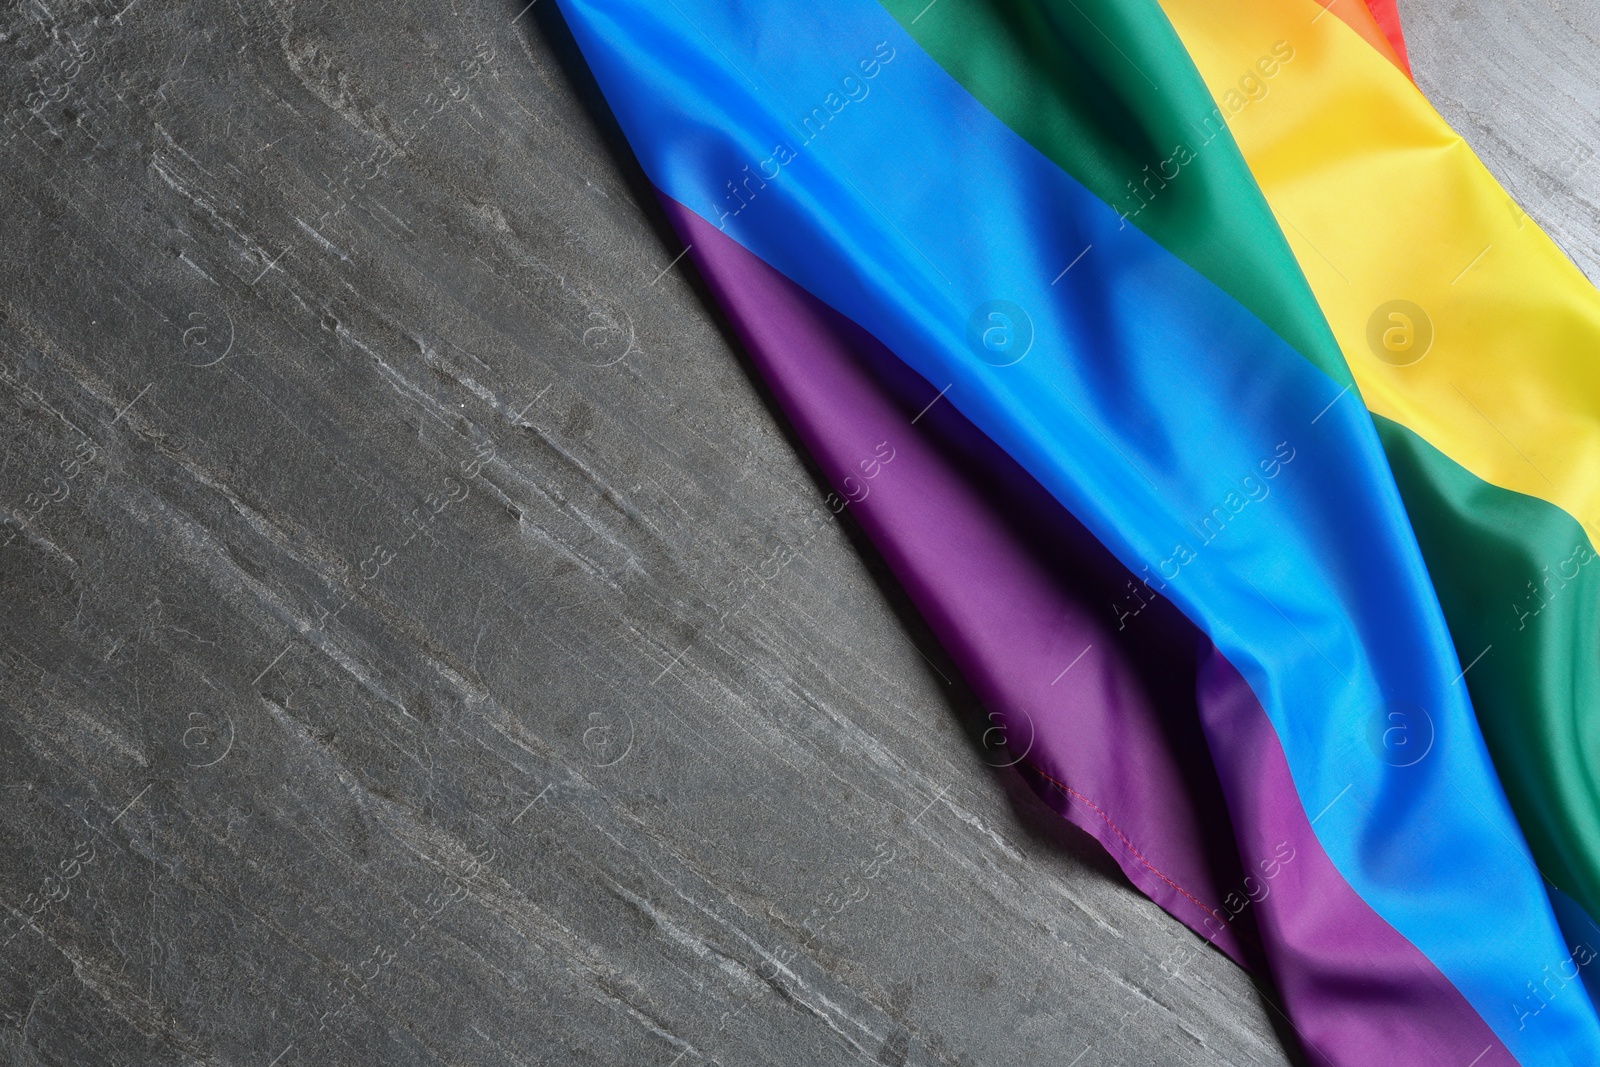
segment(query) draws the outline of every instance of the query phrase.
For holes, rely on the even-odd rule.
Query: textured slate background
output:
[[[0,14],[0,520],[0,1060],[20,1064],[942,1064],[1283,1064],[1282,1022],[1243,974],[1130,889],[1105,858],[984,761],[977,708],[866,544],[822,505],[822,491],[656,225],[550,2],[380,0],[373,4],[24,0]],[[1405,6],[1420,82],[1537,218],[1591,271],[1600,252],[1593,140],[1600,103],[1600,10],[1476,0]]]

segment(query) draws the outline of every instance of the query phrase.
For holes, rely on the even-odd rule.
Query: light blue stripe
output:
[[[992,116],[924,54],[872,0],[725,2],[710,0],[561,0],[575,34],[646,171],[655,184],[883,341],[1021,462],[1134,571],[1169,559],[1180,542],[1196,551],[1165,592],[1207,632],[1252,686],[1279,735],[1303,803],[1331,860],[1366,902],[1433,961],[1524,1063],[1600,1063],[1600,1031],[1586,1003],[1552,1003],[1529,1022],[1513,1011],[1544,966],[1567,958],[1556,921],[1484,749],[1436,600],[1366,410],[1224,293],[1133,227]],[[1010,367],[979,359],[968,338],[972,312],[996,300],[1024,308],[1035,332],[1030,354]],[[1412,767],[1377,754],[1391,701],[1421,706],[1432,721],[1432,749]],[[1210,545],[1191,527],[1252,475],[1271,495],[1244,505]],[[747,180],[744,208],[726,217],[725,183]],[[1295,455],[1273,480],[1260,475],[1282,441]],[[809,140],[797,121],[817,107],[828,117]],[[858,64],[890,49],[894,57],[866,80]]]

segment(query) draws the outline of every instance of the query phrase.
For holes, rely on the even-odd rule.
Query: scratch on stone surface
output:
[[[210,569],[220,577],[225,574],[230,584],[251,591],[260,605],[280,620],[287,630],[297,631],[307,643],[330,659],[380,700],[394,707],[404,716],[410,717],[404,703],[383,687],[371,672],[344,651],[322,631],[314,626],[310,618],[288,607],[280,596],[259,580],[231,562],[229,554],[224,550],[210,554]],[[187,540],[215,546],[211,533],[186,518],[176,524]],[[159,514],[175,519],[178,513],[169,505],[155,496],[143,498],[155,508],[146,514]],[[230,560],[229,565],[222,567],[221,560]]]
[[[338,336],[364,353],[376,366],[380,375],[401,395],[410,399],[428,415],[445,426],[452,425],[448,416],[453,414],[443,403],[415,384],[388,364],[379,353],[350,331],[346,325],[339,323],[333,329]]]
[[[307,36],[294,38],[292,29],[286,27],[281,40],[281,51],[287,66],[307,92],[364,135],[381,144],[395,156],[403,154],[403,148],[382,127],[387,125],[379,114],[368,115],[369,110],[376,111],[375,105],[368,103],[360,85],[348,71],[339,66],[324,44]]]
[[[737,962],[699,938],[694,936],[672,921],[651,903],[610,878],[604,878],[612,891],[648,918],[657,929],[670,940],[686,949],[699,959],[710,962],[732,978],[752,989],[761,984],[754,974]]]
[[[385,689],[377,680],[374,673],[345,652],[321,630],[309,629],[302,634],[303,639],[314,648],[329,658],[367,690],[383,702],[392,706],[406,718],[413,718],[403,701]]]
[[[1096,910],[1065,886],[1053,885],[1052,888],[1075,909],[1089,918],[1094,924],[1119,940],[1123,939],[1123,933],[1109,922]]]
[[[334,245],[316,229],[302,219],[296,216],[295,221],[303,231],[327,251],[333,254],[342,261],[350,263],[350,257],[340,249]]]
[[[669,1030],[659,1021],[651,1017],[626,999],[607,989],[598,983],[592,991],[620,1009],[649,1033],[665,1042],[675,1049],[679,1050],[679,1059],[685,1054],[691,1054],[704,1059],[703,1054],[692,1044]]]
[[[800,977],[767,954],[767,959],[773,961],[788,980],[783,991],[786,998],[820,1021],[861,1055],[870,1051],[858,1039],[857,1034],[871,1035],[871,1028],[853,1017],[840,1005],[804,982]],[[748,987],[767,985],[740,963],[701,939],[689,934],[647,901],[618,884],[608,879],[614,890],[647,917],[668,939],[680,945],[702,960],[710,960],[723,972]]]
[[[204,279],[214,285],[218,285],[215,279],[201,267],[188,257],[185,252],[180,251],[178,257],[183,263]]]
[[[996,831],[985,823],[979,816],[950,802],[949,807],[958,820],[972,827],[995,845],[998,850],[1017,865],[1024,866],[1028,864],[1028,858],[1018,851]]]
[[[425,647],[420,650],[423,658],[437,675],[470,704],[487,702],[493,699],[492,695],[486,687],[466,677],[445,661],[434,651]]]
[[[1113,970],[1108,969],[1104,971],[1106,978],[1127,992],[1146,1006],[1153,1006],[1167,1014],[1171,1014],[1172,1008],[1140,985],[1125,978],[1118,974]]]
[[[403,232],[412,237],[416,235],[414,230],[407,224],[405,220],[396,215],[380,202],[369,198],[362,204],[369,212],[374,209],[383,213],[390,220],[398,226]]]
[[[80,563],[56,543],[37,528],[34,522],[17,523],[15,528],[19,530],[24,542],[66,562],[71,569],[76,571],[80,569]],[[0,510],[0,518],[15,519],[14,515]]]
[[[122,731],[114,720],[95,713],[90,709],[103,707],[105,702],[100,694],[84,692],[81,701],[60,695],[53,696],[46,708],[48,716],[38,717],[26,703],[16,713],[19,718],[30,723],[35,729],[61,733],[63,741],[78,744],[91,739],[100,743],[95,752],[102,761],[114,756],[139,769],[150,767],[150,755],[132,738]]]
[[[171,161],[156,153],[151,156],[149,166],[166,185],[199,210],[203,216],[238,241],[240,248],[239,253],[246,260],[269,260],[271,257],[260,243],[225,217],[213,199],[190,183],[180,178],[173,167]]]

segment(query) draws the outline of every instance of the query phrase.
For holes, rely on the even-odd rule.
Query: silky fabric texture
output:
[[[1449,461],[1409,429],[1379,417],[1379,428],[1463,663],[1476,660],[1466,677],[1483,731],[1531,848],[1550,883],[1594,915],[1600,844],[1600,792],[1594,777],[1594,754],[1600,751],[1600,611],[1600,568],[1582,528],[1567,513],[1543,500],[1490,486]],[[1586,918],[1566,924],[1570,958],[1577,947],[1600,951],[1600,931]],[[1537,1009],[1542,1002],[1528,995],[1517,1002],[1521,1009]]]
[[[1566,1063],[1569,1050],[1553,1042],[1530,1047],[1519,1058],[1433,963],[1350,892],[1323,850],[1311,846],[1281,866],[1255,918],[1292,1025],[1311,1061],[1349,1067],[1414,1067],[1419,1064],[1467,1064]],[[1295,801],[1295,787],[1272,727],[1249,688],[1220,653],[1214,652],[1204,660],[1197,684],[1198,704],[1243,850],[1251,833],[1263,841],[1316,841],[1312,824],[1330,817],[1350,796],[1338,797],[1309,821]]]
[[[1119,0],[943,0],[933,9],[918,0],[883,0],[883,5],[934,60],[989,111],[1135,226],[1237,300],[1337,381],[1350,382],[1337,345],[1287,243],[1227,131],[1227,105],[1212,106],[1204,83],[1157,5]],[[1292,48],[1273,54],[1272,42],[1263,43],[1260,70],[1247,65],[1240,73],[1270,92],[1271,72],[1293,59]]]
[[[1582,531],[1472,477],[1434,448],[1411,449],[1401,436],[1384,434],[1391,461],[1409,472],[1401,487],[1445,607],[1459,658],[1475,670],[1469,681],[1479,716],[1544,874],[1596,907],[1595,878],[1600,851],[1600,786],[1589,769],[1597,744],[1594,693],[1600,689],[1600,657],[1593,654],[1594,600],[1567,590],[1589,552]],[[1096,69],[1059,27],[1071,20],[1050,4],[990,4],[969,0],[921,18],[923,4],[885,4],[944,67],[995,114],[1182,256],[1188,228],[1219,250],[1250,246],[1259,214],[1237,196],[1217,197],[1214,190],[1239,188],[1239,180],[1217,175],[1235,164],[1235,155],[1212,148],[1213,130],[1174,118],[1195,111],[1141,80],[1142,69],[1157,70],[1169,88],[1178,81],[1176,64],[1162,64],[1129,19],[1094,19],[1117,49],[1090,48],[1111,70],[1086,88],[1083,72]],[[1308,92],[1291,77],[1277,80],[1296,59],[1293,45],[1322,14],[1297,3],[1293,19],[1259,32],[1236,34],[1231,24],[1208,23],[1219,37],[1248,42],[1262,53],[1251,66],[1242,43],[1223,61],[1209,66],[1217,114],[1246,112],[1240,123],[1258,121],[1263,109],[1316,105],[1337,111],[1348,103],[1337,91]],[[1327,7],[1383,55],[1400,63],[1377,27],[1394,13],[1344,0]],[[1315,191],[1318,203],[1356,204],[1340,189],[1344,168],[1313,160],[1304,170],[1326,186]],[[1191,255],[1188,260],[1261,313],[1244,284]],[[1184,139],[1184,150],[1140,165],[1137,149],[1161,145],[1163,136]],[[1340,71],[1309,52],[1299,57],[1314,75]],[[1105,174],[1135,173],[1121,200]],[[1569,942],[1590,937],[1588,923],[1569,930]],[[1329,288],[1346,292],[1348,283],[1324,270]],[[1416,94],[1390,77],[1390,89],[1413,101]],[[1327,365],[1327,352],[1301,347],[1315,363]],[[1454,514],[1440,502],[1479,502]],[[1415,239],[1408,227],[1390,223],[1387,230]],[[1524,618],[1531,612],[1544,620],[1530,632]],[[1526,527],[1494,520],[1528,515]],[[1264,46],[1274,32],[1286,34],[1272,50]],[[1321,142],[1307,137],[1308,154],[1321,150]],[[1281,275],[1304,285],[1298,270]],[[1366,220],[1382,216],[1351,206]],[[1140,142],[1143,129],[1164,131]],[[1378,197],[1380,182],[1373,181],[1368,196]],[[1192,154],[1201,164],[1181,169]],[[1372,363],[1369,350],[1352,357]],[[1123,109],[1104,106],[1112,96]]]
[[[1400,38],[1397,12],[1393,10],[1392,0],[1386,0],[1387,4],[1370,0],[1316,0],[1320,12],[1312,12],[1312,16],[1320,20],[1327,13],[1334,14],[1368,45],[1409,77],[1409,67]],[[1392,37],[1382,22],[1392,16],[1395,31]]]
[[[1307,276],[1339,338],[1368,406],[1380,419],[1408,509],[1467,673],[1465,678],[1500,776],[1543,874],[1591,915],[1600,914],[1600,782],[1593,755],[1600,751],[1600,653],[1593,559],[1600,488],[1600,295],[1498,184],[1416,90],[1331,19],[1311,25],[1308,0],[1166,0],[1165,6],[1215,93],[1241,55],[1237,26],[1252,26],[1252,36],[1294,32],[1307,63],[1285,74],[1284,94],[1236,117],[1233,129],[1267,199],[1283,220]],[[1415,351],[1385,360],[1370,326],[1395,299],[1405,299]],[[1596,936],[1589,921],[1569,929],[1569,949]]]
[[[797,434],[883,557],[986,706],[996,709],[1022,770],[1049,805],[1100,841],[1139,889],[1246,966],[1267,967],[1313,1063],[1411,1065],[1439,1055],[1485,1066],[1515,1062],[1475,1012],[1431,964],[1360,900],[1323,853],[1298,799],[1273,728],[1245,682],[1189,622],[1158,597],[1131,618],[1106,609],[1126,601],[1135,579],[1027,475],[870,336],[806,293],[686,209],[664,197],[667,216]],[[1226,808],[1207,748],[1229,786]],[[1267,928],[1265,961],[1256,922]]]
[[[1019,765],[1046,802],[1101,843],[1140,890],[1243,965],[1259,965],[1252,915],[1224,902],[1244,881],[1225,806],[1194,706],[1194,682],[1203,641],[1188,621],[1160,597],[1133,619],[1117,619],[1112,605],[1128,600],[1131,575],[1029,476],[877,341],[674,201],[663,198],[664,211],[807,451],[837,489],[830,506],[858,521],[984,705],[1009,749],[993,755],[995,765]]]
[[[1371,411],[1409,428],[1478,477],[1494,485],[1549,500],[1593,532],[1600,517],[1600,360],[1600,293],[1506,193],[1415,87],[1337,20],[1308,21],[1319,8],[1309,0],[1163,0],[1213,93],[1223,92],[1252,39],[1288,33],[1305,60],[1284,66],[1280,92],[1232,117],[1230,126],[1252,172],[1286,232]],[[1399,297],[1420,306],[1433,330],[1428,350],[1404,352],[1405,366],[1386,361],[1373,351],[1368,332],[1375,310]]]
[[[1398,67],[1410,77],[1412,73],[1407,49],[1404,38],[1401,20],[1396,4],[1396,0],[1365,0],[1365,5],[1387,40]]]
[[[774,4],[753,24],[701,3],[646,10],[633,4],[564,2],[576,35],[651,179],[808,289],[859,322],[931,382],[950,383],[949,399],[1072,510],[1129,567],[1173,568],[1168,595],[1217,642],[1267,708],[1305,808],[1346,792],[1359,803],[1335,806],[1314,828],[1337,868],[1375,911],[1419,947],[1480,1012],[1499,1011],[1541,965],[1564,951],[1554,919],[1487,760],[1420,557],[1366,413],[1242,308],[1130,226],[986,113],[871,5],[847,3],[819,13]],[[878,82],[879,118],[832,121],[819,143],[781,154],[782,179],[743,187],[750,197],[718,209],[713,195],[763,156],[797,114],[836,77],[851,42],[895,58],[895,82]],[[966,346],[963,325],[999,291],[1026,308],[1041,357],[997,366]],[[1173,553],[1194,520],[1244,500],[1230,485],[1271,461],[1276,442],[1294,456],[1296,477],[1274,482],[1269,503],[1196,551]],[[1503,1039],[1534,1060],[1596,1049],[1597,1037],[1589,1009],[1553,1004],[1525,1031],[1497,1027]],[[1395,699],[1426,703],[1436,732],[1429,760],[1396,768],[1368,746],[1372,725]],[[1092,246],[1061,291],[1044,280]],[[1478,891],[1492,879],[1501,890],[1492,902]]]
[[[1180,119],[1197,111],[1142,78],[1143,69],[1157,70],[1168,88],[1181,83],[1182,64],[1166,63],[1132,16],[1118,20],[1094,8],[1094,23],[1116,48],[1082,47],[1061,27],[1088,15],[1076,6],[959,0],[923,17],[923,4],[889,1],[886,6],[937,60],[995,114],[1170,248],[1274,323],[1248,281],[1266,276],[1305,284],[1298,270],[1283,272],[1250,259],[1262,215],[1236,194],[1244,177],[1225,174],[1237,162],[1225,137],[1218,152],[1213,128]],[[1514,494],[1495,493],[1432,448],[1395,455],[1390,459],[1412,473],[1401,485],[1409,513],[1425,533],[1423,551],[1444,601],[1458,656],[1476,670],[1469,680],[1481,720],[1544,874],[1596,907],[1595,880],[1600,849],[1600,790],[1585,754],[1597,751],[1596,716],[1585,714],[1600,683],[1600,659],[1592,651],[1593,601],[1564,591],[1576,572],[1572,553],[1588,544],[1580,532],[1551,539],[1541,532],[1560,517],[1532,521],[1526,533],[1485,519],[1529,512]],[[1284,94],[1337,111],[1347,103],[1337,92],[1307,92],[1291,78],[1277,80],[1296,59],[1293,42],[1320,16],[1297,3],[1294,12],[1304,18],[1240,36],[1225,22],[1215,32],[1247,39],[1260,53],[1251,65],[1242,45],[1211,69],[1216,115],[1245,113],[1240,123],[1254,122],[1263,109],[1284,108]],[[1369,12],[1353,0],[1327,6],[1381,54],[1399,62],[1377,27],[1386,18],[1397,41],[1392,9]],[[1343,169],[1313,160],[1305,171],[1327,187],[1314,191],[1318,203],[1353,203],[1341,189]],[[1477,515],[1422,514],[1444,499],[1463,500],[1466,491],[1482,502]],[[1285,337],[1329,337],[1308,289],[1304,301],[1315,320]],[[1187,253],[1191,240],[1224,253],[1209,261]],[[1303,353],[1325,367],[1327,349],[1301,343]],[[1313,74],[1339,70],[1306,53]],[[1545,619],[1530,633],[1521,617],[1532,611]],[[1388,223],[1388,232],[1414,240],[1409,227]],[[1554,593],[1563,593],[1558,610],[1543,614]],[[1272,32],[1282,32],[1281,47],[1265,48]],[[1175,138],[1184,144],[1182,153],[1164,147]],[[1408,85],[1390,89],[1414,99]],[[1135,174],[1119,191],[1117,176]],[[1321,142],[1308,138],[1308,151],[1321,150]],[[1251,268],[1230,276],[1231,263]],[[1344,277],[1326,283],[1343,292]],[[1366,220],[1382,216],[1353,207]],[[1454,136],[1436,128],[1440,144]],[[1352,358],[1373,361],[1365,349]],[[1571,939],[1588,936],[1587,923]]]

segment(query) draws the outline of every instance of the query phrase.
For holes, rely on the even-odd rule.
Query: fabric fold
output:
[[[1027,725],[1026,774],[1116,856],[1134,882],[1191,926],[1231,914],[1224,870],[1277,884],[1249,908],[1264,959],[1311,1053],[1335,1063],[1600,1061],[1600,1031],[1589,1003],[1565,998],[1517,1015],[1526,984],[1567,953],[1556,917],[1485,750],[1458,656],[1378,433],[1318,304],[1300,245],[1281,231],[1226,129],[1217,131],[1206,168],[1172,176],[1147,231],[1107,201],[1092,168],[1040,132],[1022,137],[976,75],[952,77],[886,10],[864,0],[844,0],[822,12],[788,0],[734,12],[709,0],[679,0],[668,10],[627,0],[559,0],[639,161],[696,247],[731,247],[815,305],[785,319],[771,284],[753,299],[723,273],[712,284],[752,351],[775,352],[831,315],[845,349],[890,367],[933,405],[910,420],[959,418],[978,443],[962,462],[1019,472],[1006,506],[949,488],[943,508],[895,495],[896,442],[822,428],[844,382],[812,348],[799,368],[756,356],[793,421],[975,686],[1015,739]],[[1063,626],[1037,588],[1065,581],[1059,571],[1018,563],[1009,574],[919,541],[918,529],[989,511],[989,523],[955,522],[967,544],[1004,545],[1020,528],[1082,564],[1098,548],[1129,595],[1112,617],[1169,613],[1183,635],[1159,655],[1193,680],[1192,711],[1169,714],[1146,686],[1142,711],[1111,694],[1131,676],[1113,663],[1093,674],[1102,731],[1126,714],[1145,731],[1134,744],[1095,748],[1042,689],[1041,663],[1096,644],[1076,619]],[[1068,40],[1098,32],[1135,73],[1220,116],[1197,67],[1149,0],[1042,1],[1047,31]],[[1054,97],[1057,117],[1112,108],[1153,146],[1167,120],[1109,59],[1082,95]],[[1231,274],[1182,233],[1199,212],[1212,233],[1262,232],[1288,271]],[[1234,847],[1156,811],[1170,786],[1192,817],[1217,804],[1180,751],[1200,733],[1210,755]],[[1015,616],[956,589],[962,576],[1014,585]],[[1217,198],[1184,199],[1184,176],[1237,190],[1221,223]],[[1239,959],[1254,951],[1237,920],[1218,939]],[[1069,515],[1024,528],[998,516],[1018,501],[1030,516]],[[773,336],[750,325],[767,316],[789,324]],[[1278,848],[1321,860],[1293,868]],[[1146,775],[1134,788],[1106,770]]]
[[[663,207],[703,278],[798,436],[836,489],[830,503],[859,522],[993,717],[1009,746],[994,762],[1017,767],[1051,807],[1100,842],[1141,892],[1245,966],[1268,969],[1316,1063],[1419,1063],[1440,1055],[1486,1064],[1513,1062],[1482,1020],[1427,960],[1367,907],[1334,868],[1312,832],[1271,725],[1243,679],[1180,612],[1154,595],[1143,605],[1128,592],[1141,584],[1021,469],[871,336],[797,287],[679,204],[662,197]],[[1445,1023],[1437,1028],[1412,1025],[1419,1016]],[[1230,785],[1226,798],[1211,753]]]
[[[1267,201],[1280,220],[1379,428],[1465,671],[1463,675],[1498,771],[1543,877],[1591,917],[1600,914],[1600,720],[1594,695],[1600,692],[1600,605],[1593,566],[1600,523],[1600,363],[1600,294],[1492,176],[1417,89],[1339,21],[1318,18],[1313,0],[1162,0],[1215,97],[1224,93],[1249,40],[1287,34],[1306,61],[1283,70],[1280,93],[1235,117],[1230,127]],[[1566,957],[1596,935],[1592,917],[1569,927]],[[1570,174],[1594,154],[1580,145],[1560,166]],[[1525,997],[1500,1011],[1505,1019],[1519,1019]]]

